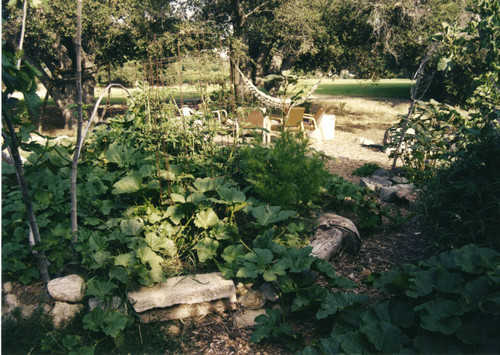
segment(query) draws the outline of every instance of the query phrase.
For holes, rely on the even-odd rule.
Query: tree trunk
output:
[[[82,49],[81,41],[82,15],[82,0],[77,0],[77,32],[75,41],[76,57],[76,70],[77,74],[76,76],[77,98],[78,114],[77,131],[77,139],[74,154],[72,161],[70,194],[71,198],[71,228],[73,236],[73,243],[77,243],[78,237],[77,232],[78,228],[77,213],[77,172],[82,136],[83,114],[83,101],[82,74],[82,57],[81,53]]]
[[[43,64],[29,55],[25,55],[25,59],[42,73],[40,80],[46,89],[51,91],[51,96],[61,112],[65,123],[64,129],[73,129],[73,126],[76,122],[76,109],[69,106],[76,104],[77,100],[76,73],[76,66],[73,67],[74,61],[67,54],[67,50],[59,49],[58,52],[60,55],[62,69],[54,68],[48,65],[42,66]],[[90,106],[94,100],[95,77],[89,73],[82,73],[82,92],[83,103]],[[92,60],[82,51],[83,68],[92,68],[94,65]]]
[[[2,111],[2,115],[6,123],[10,138],[10,152],[16,171],[16,175],[18,183],[26,209],[29,225],[30,232],[28,240],[32,253],[36,257],[40,274],[43,282],[48,283],[50,280],[48,269],[48,263],[43,251],[37,252],[33,248],[36,244],[41,242],[38,226],[29,194],[27,185],[24,176],[24,171],[21,159],[19,153],[19,149],[15,131],[10,118],[7,114]],[[3,133],[5,139],[7,134]]]

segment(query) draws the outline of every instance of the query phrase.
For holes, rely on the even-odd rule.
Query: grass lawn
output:
[[[399,99],[410,99],[410,91],[411,79],[382,79],[377,81],[353,79],[323,79],[321,83],[315,92],[318,95],[344,96],[349,97],[367,97],[376,98]],[[310,87],[316,83],[316,79],[299,80],[299,86],[305,86]]]

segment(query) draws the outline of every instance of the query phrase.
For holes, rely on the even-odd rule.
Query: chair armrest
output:
[[[275,121],[279,121],[279,124],[283,125],[283,118],[278,116],[268,116],[268,118],[272,123],[273,119]]]
[[[315,129],[317,129],[317,125],[316,121],[314,117],[309,115],[308,116],[304,115],[303,120],[307,120],[312,121],[314,128]]]

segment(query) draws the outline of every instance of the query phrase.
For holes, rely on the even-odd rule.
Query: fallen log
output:
[[[318,218],[317,225],[315,228],[313,237],[308,245],[313,248],[312,255],[325,260],[329,261],[332,256],[343,251],[353,254],[358,253],[361,247],[362,241],[358,231],[355,225],[351,220],[333,213],[325,213]]]

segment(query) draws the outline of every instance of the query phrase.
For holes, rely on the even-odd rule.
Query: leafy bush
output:
[[[336,211],[341,211],[354,218],[358,228],[368,230],[382,227],[382,217],[385,216],[389,217],[389,215],[382,211],[381,206],[368,189],[352,183],[339,176],[331,175],[325,185],[326,192],[323,196],[323,206]]]
[[[261,146],[246,147],[241,150],[237,159],[237,165],[241,170],[241,179],[252,186],[254,194],[263,201],[281,206],[286,209],[303,210],[311,207],[317,201],[329,175],[319,155],[309,148],[306,140],[294,138],[291,134],[284,133],[276,142],[272,149]]]
[[[430,236],[432,244],[442,250],[457,248],[465,244],[472,243],[489,246],[500,250],[500,231],[497,226],[500,219],[500,141],[491,139],[470,147],[448,168],[440,171],[431,179],[425,182],[419,206],[423,219],[424,231]]]
[[[476,0],[470,9],[476,16],[472,17],[465,28],[459,28],[455,26],[447,26],[445,31],[434,38],[444,48],[440,53],[437,70],[447,73],[453,71],[455,67],[466,66],[466,70],[470,75],[462,75],[459,80],[464,80],[464,85],[470,88],[466,90],[466,97],[457,99],[461,104],[459,109],[431,101],[429,104],[418,103],[417,112],[411,118],[408,128],[414,128],[415,134],[404,136],[405,150],[402,157],[405,164],[420,181],[433,175],[438,169],[446,166],[460,156],[461,151],[466,150],[468,146],[481,142],[492,136],[498,136],[500,118],[498,109],[500,102],[500,73],[498,69],[500,40],[498,36],[498,24],[500,20],[500,10],[498,0]],[[471,56],[479,55],[481,60],[463,60]],[[398,144],[398,133],[395,128],[394,146]],[[400,128],[405,124],[403,119],[396,127]]]
[[[364,165],[354,170],[352,174],[357,176],[364,177],[370,176],[377,170],[382,168],[377,164],[375,163],[365,163]]]
[[[408,121],[406,133],[403,137],[402,150],[400,156],[402,160],[408,177],[415,182],[419,183],[430,177],[440,168],[446,167],[450,160],[450,155],[465,147],[467,140],[461,132],[470,127],[472,122],[457,109],[450,106],[432,100],[428,102],[417,102],[414,113]],[[389,147],[396,149],[401,139],[401,132],[406,120],[402,120],[389,129],[390,139]],[[392,151],[390,157],[395,156]]]
[[[108,72],[108,68],[105,67],[100,69],[96,74],[96,80],[100,85],[105,86],[111,83],[118,83],[128,87],[133,87],[137,82],[146,81],[145,75],[142,64],[137,61],[128,61],[123,64],[119,65],[113,65]]]
[[[356,307],[338,307],[336,303],[324,302],[317,314],[317,318],[328,317],[333,325],[330,337],[319,340],[316,345],[307,347],[300,354],[369,353],[495,353],[500,348],[500,254],[491,249],[469,245],[457,250],[443,253],[423,261],[418,266],[407,264],[397,269],[372,277],[373,284],[392,297],[388,300],[378,301],[367,309]]]

